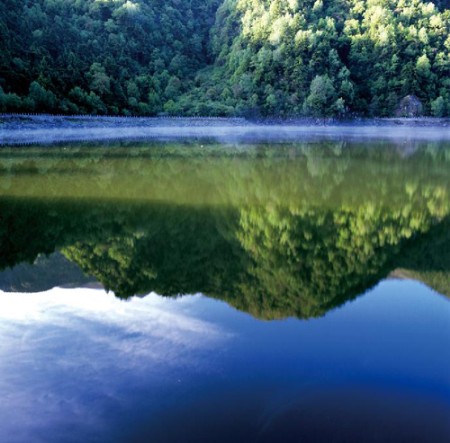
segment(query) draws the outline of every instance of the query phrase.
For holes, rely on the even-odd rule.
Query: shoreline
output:
[[[352,118],[300,117],[289,117],[285,118],[277,117],[252,118],[238,117],[221,117],[199,116],[192,117],[180,116],[124,116],[102,115],[59,115],[34,113],[0,113],[0,129],[5,125],[23,124],[30,123],[35,124],[45,122],[58,124],[62,122],[71,123],[89,122],[90,124],[97,122],[104,124],[112,123],[117,124],[127,124],[154,125],[163,122],[167,123],[172,122],[188,122],[192,124],[214,124],[214,122],[227,122],[231,125],[235,124],[280,125],[308,125],[315,126],[340,125],[389,126],[394,125],[417,126],[450,127],[450,117],[376,117],[372,118],[358,117]]]
[[[0,146],[11,145],[85,141],[138,140],[165,140],[210,138],[222,142],[276,142],[327,141],[344,139],[361,140],[375,139],[403,141],[450,141],[450,118],[386,118],[345,120],[304,118],[298,119],[279,119],[271,118],[256,120],[223,117],[121,117],[99,116],[57,116],[42,114],[2,114],[0,118]]]

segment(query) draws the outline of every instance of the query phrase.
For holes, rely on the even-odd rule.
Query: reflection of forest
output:
[[[163,151],[139,148],[88,155],[81,150],[72,150],[67,154],[42,150],[24,160],[19,151],[0,160],[1,176],[0,268],[11,266],[57,250],[120,297],[156,292],[166,296],[200,292],[226,301],[236,307],[263,318],[294,316],[302,318],[321,315],[331,308],[357,296],[396,269],[401,269],[401,274],[421,279],[442,293],[449,293],[450,241],[450,161],[446,150],[424,146],[408,157],[384,147],[375,147],[371,150],[340,145],[306,146],[289,145],[276,148],[262,147],[242,151],[230,149],[226,154],[214,155],[213,148],[177,147]],[[44,181],[46,194],[41,194]]]

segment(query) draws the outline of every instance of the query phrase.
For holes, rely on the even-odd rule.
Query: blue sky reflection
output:
[[[171,300],[152,295],[127,303],[101,291],[90,289],[64,289],[56,288],[45,293],[33,294],[14,294],[0,293],[0,393],[2,400],[0,404],[0,441],[19,442],[50,441],[48,431],[67,431],[81,425],[87,436],[111,431],[109,421],[118,411],[133,407],[133,391],[141,389],[143,385],[155,386],[154,392],[180,378],[172,371],[207,372],[214,368],[200,357],[201,353],[228,340],[231,334],[211,323],[195,317],[193,309],[200,296]],[[79,433],[73,441],[84,441]]]
[[[413,281],[385,280],[365,295],[322,318],[305,321],[290,319],[270,322],[256,320],[219,302],[199,296],[165,299],[154,294],[124,302],[102,291],[91,289],[56,289],[38,294],[0,294],[0,442],[89,442],[255,441],[300,441],[363,441],[369,433],[373,441],[406,441],[413,435],[417,441],[445,442],[450,434],[450,302],[422,284]]]

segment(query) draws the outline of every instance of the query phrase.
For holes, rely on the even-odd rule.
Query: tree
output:
[[[89,84],[92,91],[101,95],[110,94],[110,77],[106,74],[105,69],[99,62],[95,62],[90,66],[89,76],[90,82]]]
[[[55,96],[52,91],[48,91],[44,88],[36,81],[31,83],[29,90],[28,99],[32,102],[35,109],[46,111],[50,111],[54,110],[57,101]]]
[[[439,96],[438,98],[431,102],[431,106],[432,114],[436,117],[444,117],[446,113],[446,106],[445,101],[442,96]]]
[[[336,91],[330,79],[327,75],[322,76],[316,76],[311,83],[310,88],[310,93],[305,102],[305,111],[309,114],[315,116],[329,116],[334,114],[335,112],[333,105],[336,99]]]

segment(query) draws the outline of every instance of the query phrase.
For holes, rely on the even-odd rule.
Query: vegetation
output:
[[[142,115],[170,114],[201,115],[288,116],[292,115],[333,116],[353,115],[388,116],[403,111],[397,107],[404,96],[418,96],[425,114],[441,117],[450,115],[450,12],[447,1],[399,0],[193,0],[183,2],[176,0],[4,0],[0,5],[0,111]]]
[[[46,112],[106,114],[137,114],[150,115],[162,110],[164,104],[173,99],[187,87],[186,82],[193,78],[194,73],[208,62],[206,47],[209,29],[213,22],[218,0],[190,0],[185,2],[160,0],[5,0],[0,3],[0,96],[0,110]]]

